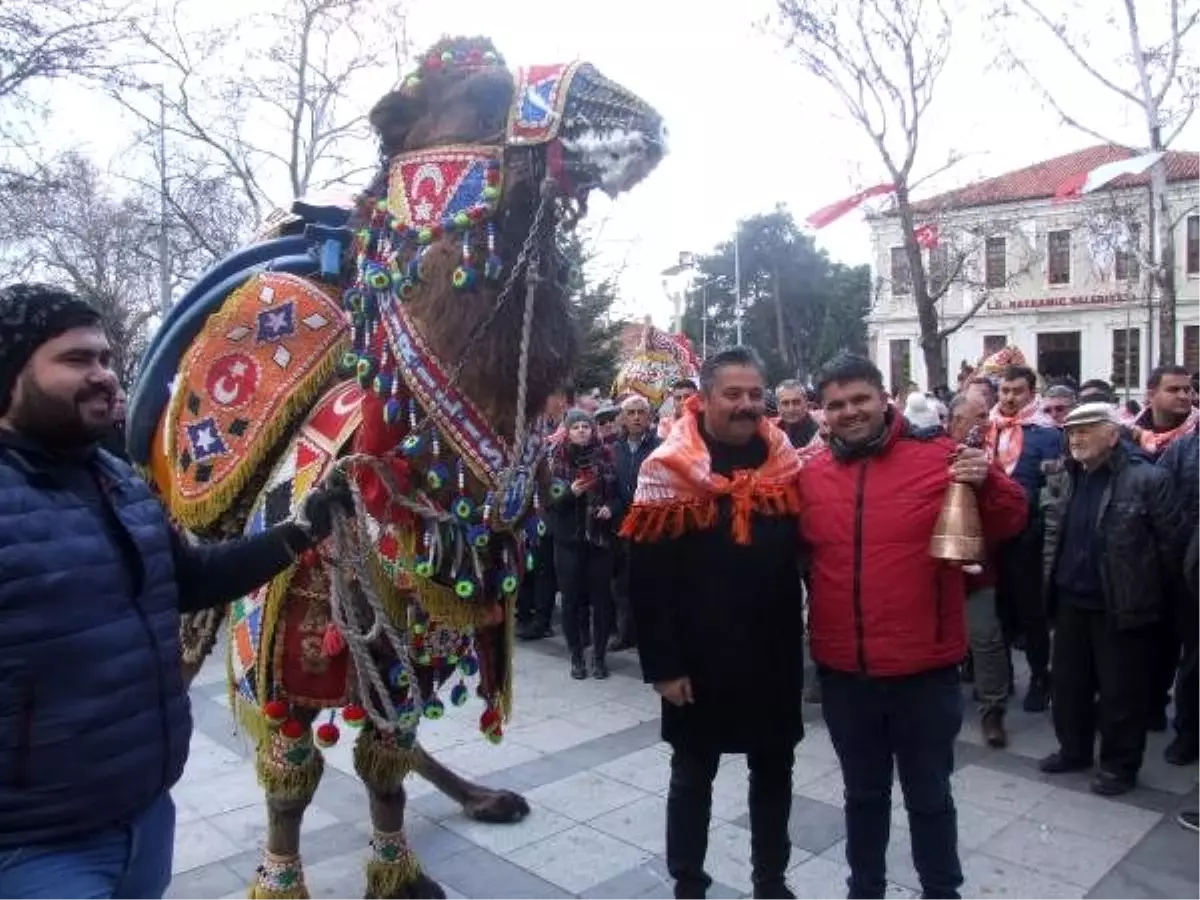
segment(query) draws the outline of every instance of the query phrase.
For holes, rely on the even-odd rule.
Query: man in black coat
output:
[[[1064,421],[1071,458],[1068,462],[1069,481],[1061,499],[1060,525],[1049,582],[1049,605],[1057,612],[1054,648],[1053,720],[1060,749],[1041,761],[1041,770],[1051,774],[1090,768],[1099,731],[1099,768],[1090,789],[1106,797],[1122,794],[1134,788],[1144,752],[1160,633],[1192,527],[1170,475],[1162,469],[1133,457],[1122,443],[1119,419],[1109,404],[1094,403],[1078,406]]]
[[[678,897],[703,897],[711,880],[704,870],[713,783],[722,753],[747,754],[754,897],[791,897],[784,879],[790,855],[788,828],[795,746],[802,736],[803,623],[796,520],[798,457],[783,433],[765,421],[763,367],[752,349],[732,348],[704,361],[700,394],[689,399],[667,440],[643,463],[633,506],[626,514],[621,534],[631,540],[631,596],[644,679],[662,696],[662,736],[673,748],[667,815],[667,863]]]
[[[645,460],[661,443],[651,426],[651,414],[649,402],[644,396],[633,394],[621,403],[621,435],[612,446],[616,478],[617,503],[614,518],[619,529],[625,513],[633,504],[638,475]],[[621,651],[636,646],[636,635],[629,594],[630,575],[628,541],[620,538],[616,544],[614,586],[617,633],[609,649],[613,651]]]

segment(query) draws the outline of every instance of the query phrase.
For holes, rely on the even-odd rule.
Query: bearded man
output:
[[[99,314],[79,298],[50,286],[18,285],[0,290],[0,622],[0,835],[0,897],[160,897],[171,879],[175,813],[169,790],[182,774],[191,735],[190,709],[181,669],[178,614],[226,604],[261,586],[330,532],[332,502],[352,509],[345,487],[319,489],[305,500],[302,519],[279,525],[259,535],[216,545],[194,545],[174,530],[160,504],[129,466],[99,446],[110,430],[118,388]]]
[[[1010,365],[1002,371],[997,405],[991,410],[988,434],[988,449],[1007,474],[1024,488],[1029,504],[1028,523],[1022,532],[1000,548],[997,594],[997,603],[1009,632],[1021,634],[1031,675],[1023,706],[1027,712],[1044,712],[1048,706],[1050,686],[1050,641],[1043,592],[1043,552],[1044,526],[1040,505],[1047,472],[1063,454],[1063,438],[1055,423],[1043,411],[1035,393],[1037,377],[1033,370],[1021,365]]]
[[[925,897],[955,897],[963,879],[957,848],[957,822],[950,781],[954,768],[954,744],[963,718],[958,666],[967,651],[962,568],[931,557],[929,546],[951,480],[974,487],[987,544],[1010,537],[1022,528],[1029,505],[1021,490],[979,450],[957,446],[940,431],[916,431],[884,397],[882,374],[869,359],[844,354],[823,368],[818,385],[829,435],[828,446],[799,471],[800,537],[811,551],[811,652],[820,672],[823,715],[842,770],[845,791],[846,853],[851,897],[883,897],[886,886],[886,851],[890,833],[893,772],[898,771],[910,828],[913,859]]]
[[[735,348],[713,355],[702,364],[700,393],[688,400],[667,439],[642,465],[634,500],[620,532],[631,541],[631,592],[643,677],[662,697],[662,738],[673,747],[667,809],[666,857],[677,897],[703,897],[711,881],[704,868],[710,820],[712,785],[722,753],[747,754],[754,897],[791,897],[784,880],[790,856],[789,821],[795,746],[802,736],[803,661],[796,649],[803,636],[802,598],[796,539],[796,476],[801,465],[785,434],[765,421],[763,365],[752,349]]]

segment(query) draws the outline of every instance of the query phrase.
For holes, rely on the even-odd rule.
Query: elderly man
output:
[[[1132,456],[1122,444],[1117,413],[1109,404],[1083,404],[1071,412],[1064,423],[1069,445],[1069,483],[1061,500],[1060,526],[1051,575],[1050,606],[1055,615],[1053,721],[1060,749],[1040,762],[1041,769],[1050,774],[1091,768],[1097,729],[1100,737],[1099,768],[1090,788],[1096,793],[1113,797],[1133,789],[1143,758],[1156,658],[1161,641],[1158,626],[1166,613],[1171,586],[1169,573],[1179,570],[1191,528],[1169,473]]]
[[[785,431],[794,447],[798,450],[805,449],[819,434],[819,424],[810,412],[806,390],[797,380],[789,379],[780,383],[776,389],[776,394],[779,417],[776,424]]]
[[[640,469],[645,460],[661,443],[651,428],[651,411],[649,402],[645,397],[635,394],[628,397],[622,402],[620,416],[622,433],[613,446],[617,499],[614,520],[619,530],[625,513],[633,503]],[[619,538],[616,547],[614,590],[617,632],[609,649],[618,652],[636,646],[636,633],[630,602],[629,546],[627,540]]]
[[[796,511],[798,457],[782,432],[765,421],[763,365],[752,349],[736,347],[708,357],[701,368],[701,394],[689,399],[668,438],[643,464],[634,504],[625,517],[622,534],[633,542],[631,590],[643,676],[662,698],[662,738],[673,747],[667,804],[666,857],[677,897],[703,897],[711,881],[704,868],[711,817],[712,788],[722,753],[745,754],[749,770],[749,811],[753,895],[757,898],[791,898],[785,880],[791,849],[789,831],[795,746],[804,733],[801,709],[804,665],[796,648],[803,631]]]
[[[1055,384],[1046,389],[1042,397],[1042,410],[1056,426],[1061,427],[1067,415],[1076,403],[1076,393],[1071,387],[1061,384]]]
[[[974,486],[986,539],[993,543],[1019,533],[1029,509],[1023,491],[979,450],[958,447],[940,431],[917,432],[884,397],[882,375],[869,359],[844,355],[827,364],[818,383],[829,434],[828,445],[799,471],[800,536],[811,552],[811,609],[812,655],[820,670],[824,718],[840,763],[845,787],[846,849],[851,897],[883,897],[886,886],[885,860],[890,831],[893,772],[898,770],[910,827],[913,858],[925,897],[955,897],[963,879],[957,849],[957,822],[950,782],[962,713],[958,666],[965,654],[964,577],[960,568],[931,557],[929,543],[952,479]]]

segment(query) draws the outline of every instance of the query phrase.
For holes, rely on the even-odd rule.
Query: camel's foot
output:
[[[285,900],[285,898],[308,898],[309,894],[304,879],[302,863],[298,855],[286,856],[265,851],[262,862],[258,868],[256,878],[248,894],[249,900]]]
[[[407,874],[404,880],[397,880],[386,871],[376,872],[375,885],[372,878],[373,869],[383,869],[385,865],[373,862],[368,864],[368,880],[365,898],[394,898],[398,900],[444,900],[446,894],[439,884],[421,871],[417,871],[415,875]],[[381,884],[388,884],[386,888],[380,887]]]
[[[366,898],[428,898],[439,900],[446,895],[441,887],[421,870],[418,860],[409,847],[402,831],[382,832],[376,828],[372,842],[373,858],[367,863],[366,882]]]
[[[487,823],[505,824],[519,822],[529,814],[530,808],[524,797],[512,791],[479,788],[477,795],[467,799],[462,805],[464,814],[470,818]]]

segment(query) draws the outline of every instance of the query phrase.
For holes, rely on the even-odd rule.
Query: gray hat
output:
[[[567,411],[564,418],[564,426],[569,429],[574,425],[581,422],[586,422],[593,425],[593,416],[585,410],[578,407],[575,407]]]
[[[614,420],[622,412],[620,408],[610,403],[607,403],[599,408],[595,413],[594,418],[597,423],[602,423]]]
[[[1101,402],[1092,402],[1079,405],[1068,414],[1063,422],[1063,428],[1068,429],[1078,426],[1106,423],[1119,426],[1121,423],[1116,410],[1109,404]]]

